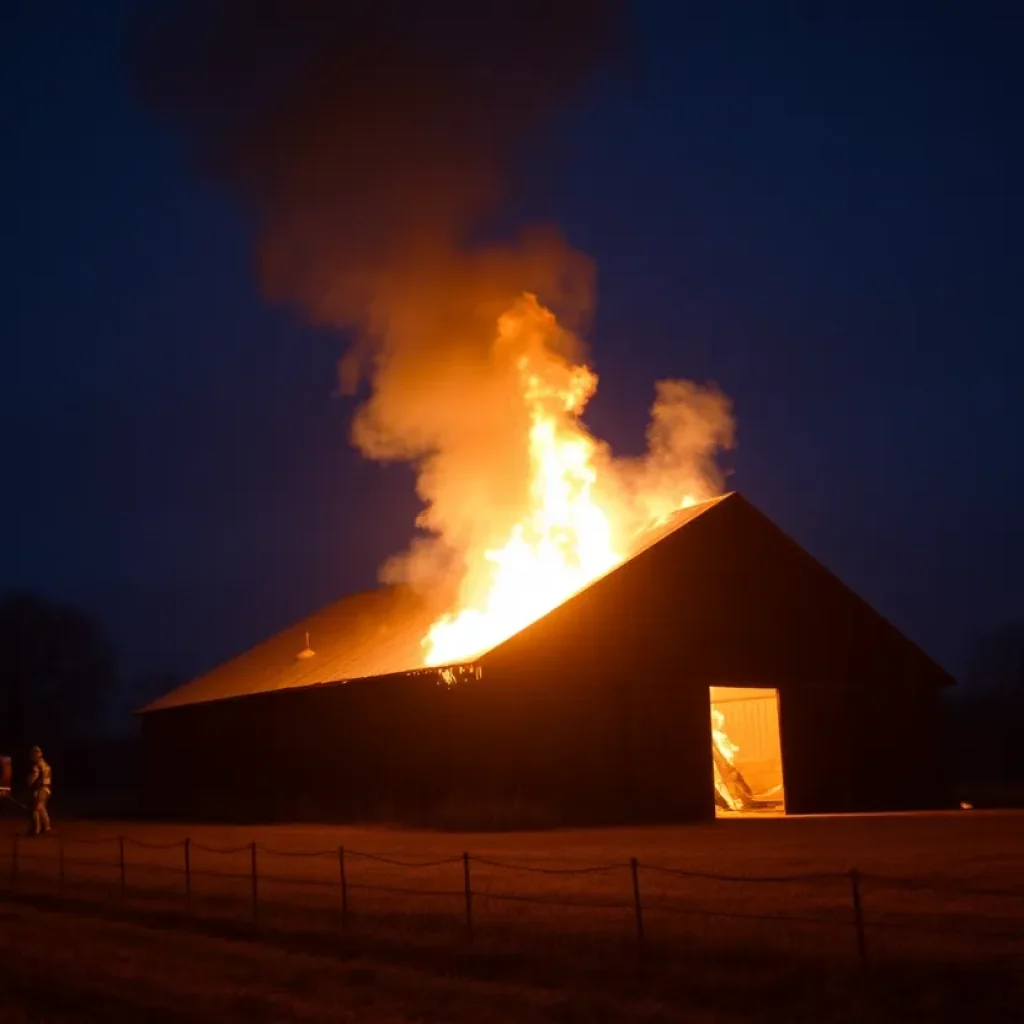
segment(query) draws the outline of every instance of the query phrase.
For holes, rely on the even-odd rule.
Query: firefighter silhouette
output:
[[[30,834],[39,835],[49,832],[51,827],[47,806],[52,787],[52,770],[45,760],[41,748],[35,745],[30,752],[31,768],[28,780],[28,786],[30,794],[31,820]]]

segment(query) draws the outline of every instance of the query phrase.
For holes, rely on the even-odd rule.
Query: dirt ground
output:
[[[684,826],[476,833],[462,834],[379,825],[359,826],[288,825],[258,826],[176,824],[170,823],[61,821],[57,805],[55,835],[63,835],[68,842],[123,836],[151,842],[180,841],[187,837],[212,846],[231,847],[251,842],[294,852],[336,850],[338,846],[411,859],[427,859],[469,852],[494,857],[509,856],[520,862],[575,862],[599,864],[636,857],[642,862],[737,874],[844,870],[853,865],[865,873],[954,877],[966,881],[993,881],[1017,865],[1024,832],[1024,811],[969,811],[874,815],[785,817],[743,820],[735,819]],[[25,823],[9,814],[0,820],[0,840],[7,839]]]
[[[81,1020],[85,995],[110,1016],[130,1014],[151,1019],[304,1020],[767,1020],[956,1019],[1015,1006],[1024,946],[1024,813],[959,812],[950,814],[730,821],[687,827],[460,835],[392,828],[182,826],[129,823],[61,823],[54,838],[16,840],[14,821],[0,827],[0,908],[5,917],[0,964],[0,1020]],[[849,868],[858,869],[866,960],[860,960]],[[32,978],[43,979],[54,1004],[33,1018]],[[642,914],[638,923],[631,860],[635,856]],[[339,847],[344,847],[346,898],[342,898]],[[470,902],[466,902],[464,852],[469,852]],[[256,844],[256,891],[253,899],[251,842]],[[53,970],[55,950],[68,970]],[[185,885],[185,838],[191,872]]]
[[[561,959],[543,964],[464,951],[444,957],[411,957],[393,950],[342,946],[320,952],[284,948],[273,941],[211,935],[0,901],[0,1023],[15,1024],[126,1020],[156,1022],[205,1021],[250,1023],[275,1021],[448,1024],[545,1024],[626,1024],[735,1024],[739,1022],[856,1022],[953,1021],[1010,1018],[1024,1005],[1004,980],[961,970],[900,971],[828,969],[809,973],[798,964],[763,960],[678,961],[648,971],[584,968]]]

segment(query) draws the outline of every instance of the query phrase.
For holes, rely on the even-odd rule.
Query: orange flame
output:
[[[597,387],[597,377],[587,366],[574,364],[557,351],[555,341],[561,332],[552,313],[527,294],[499,319],[494,351],[511,358],[518,380],[517,393],[528,417],[529,501],[527,511],[496,544],[468,552],[456,605],[434,622],[423,642],[426,665],[445,665],[470,660],[518,632],[624,561],[633,551],[639,534],[675,511],[714,496],[719,489],[701,462],[706,452],[680,454],[678,421],[666,413],[648,432],[653,449],[646,460],[616,460],[584,426],[580,417]],[[709,440],[697,440],[696,447],[717,447],[731,442],[731,419],[723,398],[719,412],[726,424],[710,429]],[[678,382],[667,382],[685,390],[680,399],[691,400],[698,389]],[[694,417],[676,416],[683,428],[692,430]],[[679,409],[681,404],[665,399],[665,408]]]

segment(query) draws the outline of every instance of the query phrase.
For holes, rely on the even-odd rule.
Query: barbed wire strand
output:
[[[534,865],[494,860],[482,857],[470,857],[471,862],[501,869],[552,875],[577,875],[603,873],[616,870],[625,870],[630,867],[629,863],[612,864],[573,868],[550,868]]]
[[[338,849],[315,851],[293,851],[281,850],[265,846],[258,844],[257,849],[261,852],[273,856],[292,858],[319,858],[330,857],[334,858],[338,856]]]
[[[912,879],[872,874],[860,874],[862,882],[880,884],[885,887],[913,891],[924,891],[969,896],[983,896],[1024,898],[1024,890],[994,888],[960,884],[951,879],[936,878]]]
[[[585,909],[604,909],[633,910],[633,904],[624,902],[596,901],[575,901],[554,897],[534,896],[523,894],[484,892],[474,891],[473,895],[474,899],[491,899],[509,902],[517,902]]]
[[[659,902],[649,902],[643,906],[645,914],[649,911],[655,912],[659,911],[675,915],[762,921],[811,923],[820,925],[837,926],[846,929],[852,927],[850,920],[838,915],[834,918],[816,917],[798,914],[761,914],[743,911],[721,910],[707,908],[675,906]]]
[[[261,872],[258,876],[259,884],[270,884],[304,886],[338,889],[339,883],[337,879],[311,878],[265,874]],[[248,878],[252,876],[243,876]]]
[[[638,863],[639,870],[677,876],[735,883],[790,883],[847,880],[849,874],[835,872],[769,876],[756,876],[734,875],[697,871],[645,863]]]
[[[361,851],[345,848],[345,857],[363,859],[395,866],[410,868],[428,868],[462,863],[463,858],[458,856],[429,861],[409,861],[401,860]]]
[[[193,841],[191,844],[191,849],[215,854],[228,855],[251,851],[252,845],[249,843],[236,847],[223,848],[213,847]]]

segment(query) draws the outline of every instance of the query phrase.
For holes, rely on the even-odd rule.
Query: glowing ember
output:
[[[576,365],[560,354],[556,343],[561,333],[553,315],[528,294],[499,319],[494,357],[509,361],[518,382],[513,390],[528,419],[529,496],[525,514],[491,544],[464,551],[465,568],[456,605],[433,624],[423,642],[426,665],[443,665],[468,660],[506,640],[624,561],[634,550],[639,534],[681,508],[715,496],[719,489],[701,460],[709,450],[730,440],[707,428],[695,407],[709,395],[718,403],[721,396],[682,382],[662,382],[649,436],[652,452],[643,460],[618,460],[582,425],[581,414],[597,387],[597,376],[585,365]],[[695,422],[709,437],[692,437]],[[506,453],[495,451],[495,461]]]

